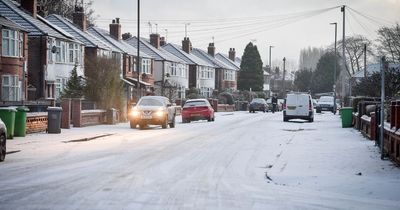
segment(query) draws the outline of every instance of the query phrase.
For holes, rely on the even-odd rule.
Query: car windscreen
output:
[[[160,101],[156,99],[143,99],[137,104],[140,106],[163,106],[163,103]]]
[[[189,101],[185,103],[184,106],[184,107],[199,106],[207,106],[208,104],[204,101]]]
[[[319,102],[333,102],[333,97],[321,97],[319,100]]]
[[[256,99],[258,98],[254,99],[250,102],[253,103],[265,103],[265,100],[263,99]]]

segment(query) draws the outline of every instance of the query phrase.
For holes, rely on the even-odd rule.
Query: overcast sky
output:
[[[376,38],[376,30],[383,24],[389,25],[400,21],[400,0],[278,0],[141,0],[141,17],[144,22],[142,26],[141,37],[148,37],[150,30],[156,33],[156,24],[159,33],[163,36],[167,35],[166,28],[168,31],[167,42],[179,44],[185,35],[185,23],[189,23],[188,28],[188,34],[194,47],[207,49],[208,42],[212,42],[214,36],[217,52],[227,53],[230,48],[236,48],[237,55],[241,56],[247,43],[252,41],[257,45],[264,63],[268,62],[268,45],[276,46],[272,49],[272,60],[274,65],[280,65],[282,58],[286,57],[289,62],[289,68],[296,68],[299,58],[300,49],[310,46],[317,47],[325,47],[334,42],[334,26],[328,24],[332,22],[338,22],[338,36],[341,37],[342,29],[342,14],[339,8],[323,11],[325,9],[346,4],[353,10],[347,9],[346,35],[362,34],[372,39]],[[111,19],[117,17],[121,18],[123,32],[129,32],[136,36],[137,0],[95,0],[93,6],[98,17],[96,25],[107,29]],[[151,30],[147,22],[151,22],[152,28]]]

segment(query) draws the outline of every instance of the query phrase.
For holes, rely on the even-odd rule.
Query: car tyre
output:
[[[0,137],[0,162],[4,161],[5,160],[6,152],[6,135],[4,134],[3,133]]]
[[[312,117],[307,120],[310,122],[310,123],[314,121],[314,118]]]
[[[143,123],[140,123],[139,126],[140,130],[141,130],[145,129],[147,125]]]
[[[289,118],[288,120],[288,117],[284,116],[283,119],[284,122],[288,122]]]
[[[317,113],[321,113],[321,109],[318,109],[317,107],[316,111]]]
[[[162,124],[162,126],[161,124],[162,129],[166,129],[168,126],[168,119],[166,118]]]
[[[137,127],[137,123],[132,120],[130,122],[130,128],[134,129],[135,128]]]

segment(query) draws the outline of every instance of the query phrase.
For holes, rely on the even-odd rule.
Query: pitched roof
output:
[[[161,47],[158,49],[153,46],[146,40],[142,38],[140,40],[140,50],[145,53],[151,56],[157,61],[163,61],[163,60],[180,63],[186,63],[185,61],[172,54],[163,48]],[[130,39],[126,40],[126,42],[133,46],[137,48],[137,38],[135,37],[131,37]]]
[[[8,19],[7,18],[0,15],[0,25],[3,26],[4,26],[8,28],[15,29],[23,31],[26,31],[26,29],[14,22]]]
[[[199,58],[191,53],[187,53],[181,49],[182,48],[178,45],[169,43],[169,44],[163,46],[163,48],[167,50],[167,51],[183,60],[189,64],[193,65],[197,65],[213,67],[215,66],[211,63],[209,63]]]
[[[78,28],[78,27],[68,20],[58,15],[53,14],[46,17],[47,20],[53,24],[61,28],[69,33],[75,38],[80,41],[87,47],[95,47],[107,50],[111,50],[111,47],[96,37],[87,32],[85,32]]]
[[[240,69],[240,62],[235,62],[230,59],[229,58],[227,55],[221,53],[217,53],[215,57],[219,60],[230,66],[235,69],[238,70]]]
[[[137,56],[137,48],[134,47],[125,41],[123,40],[117,40],[112,37],[111,36],[108,31],[97,27],[92,27],[88,29],[89,33],[90,33],[103,40],[107,42],[115,48],[119,50],[120,52],[127,53],[127,54]],[[141,52],[140,57],[153,58],[145,53]]]
[[[367,65],[367,76],[369,76],[373,74],[373,73],[380,72],[381,68],[381,64],[379,63],[375,63],[377,64],[373,64]],[[353,78],[363,78],[364,76],[364,67],[363,69],[357,72],[353,75]],[[394,64],[396,63],[389,63],[389,68],[396,68],[400,69],[400,63]]]
[[[61,29],[58,28],[51,24],[50,24],[38,15],[37,14],[37,18],[32,17],[31,15],[25,12],[12,2],[8,0],[0,0],[0,14],[1,14],[16,23],[23,27],[28,31],[29,31],[28,36],[41,36],[46,35],[62,39],[68,39],[70,40],[74,38],[69,34]]]
[[[194,48],[192,52],[198,57],[208,61],[212,63],[213,63],[216,68],[220,68],[232,70],[234,70],[236,69],[229,65],[228,65],[221,61],[217,59],[217,58],[210,55],[205,51],[197,48]]]

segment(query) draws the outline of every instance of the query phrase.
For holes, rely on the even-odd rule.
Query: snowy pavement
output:
[[[234,113],[218,113],[215,122],[202,121],[185,124],[178,123],[175,129],[162,129],[156,126],[145,130],[130,129],[128,124],[108,125],[62,130],[62,134],[37,134],[22,138],[16,138],[8,142],[8,151],[16,152],[7,156],[5,162],[0,164],[0,209],[264,209],[400,209],[400,169],[394,166],[388,161],[382,161],[374,143],[362,137],[360,133],[351,128],[341,129],[340,118],[328,113],[316,114],[314,123],[303,123],[303,121],[283,122],[281,113],[259,113],[236,112]]]

